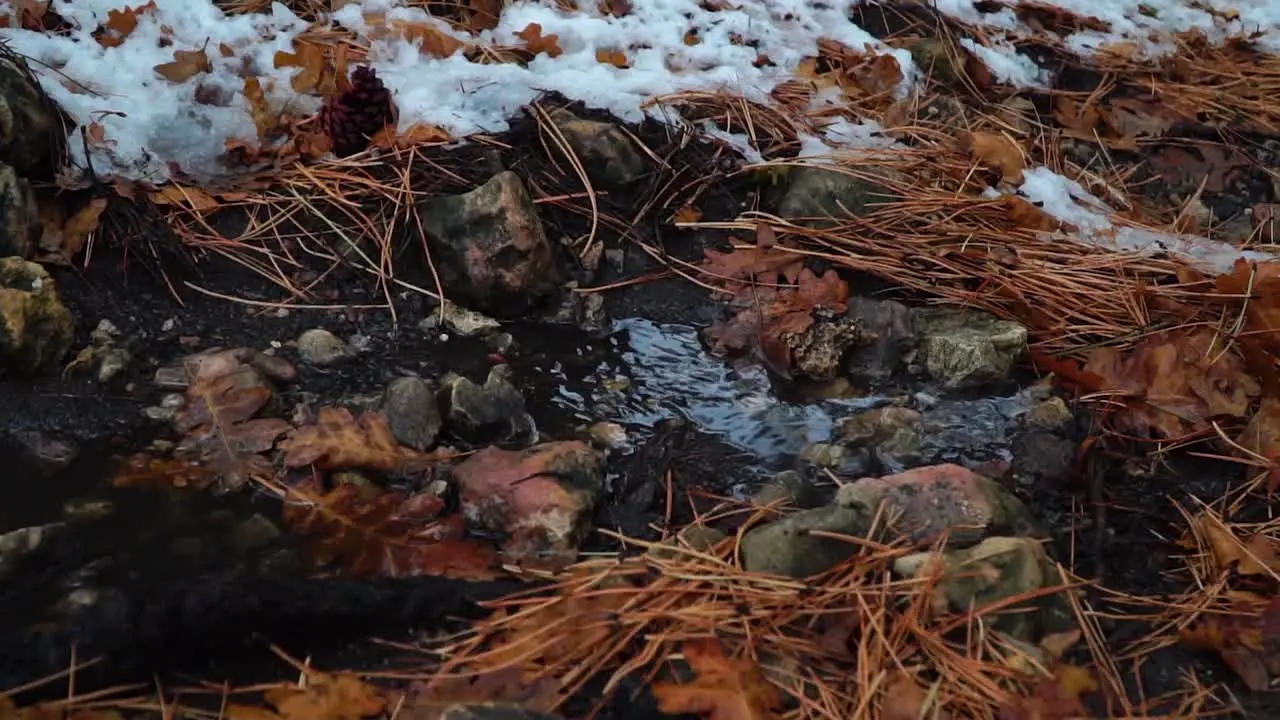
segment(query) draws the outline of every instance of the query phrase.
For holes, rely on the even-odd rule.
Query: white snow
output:
[[[971,52],[990,69],[997,80],[1018,87],[1027,88],[1048,86],[1052,74],[1041,68],[1028,56],[1018,53],[1014,45],[1006,40],[993,41],[991,46],[981,45],[968,38],[961,38],[960,44]]]
[[[1019,193],[1051,216],[1079,228],[1074,240],[1104,248],[1152,254],[1163,252],[1182,256],[1193,261],[1203,269],[1221,273],[1229,272],[1237,259],[1264,261],[1277,259],[1273,254],[1250,251],[1242,251],[1228,244],[1193,235],[1181,235],[1116,224],[1109,218],[1110,210],[1104,203],[1078,184],[1042,166],[1024,171],[1024,182],[1018,189]]]

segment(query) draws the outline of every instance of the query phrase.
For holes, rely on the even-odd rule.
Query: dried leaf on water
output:
[[[711,720],[772,720],[780,717],[776,711],[783,704],[783,696],[777,687],[769,683],[756,663],[746,659],[733,659],[726,656],[719,642],[713,639],[685,641],[682,654],[696,677],[693,681],[685,684],[657,683],[651,687],[660,711],[669,714],[694,713],[702,715]]]
[[[317,565],[336,564],[349,574],[359,576],[409,577],[427,575],[482,579],[495,578],[496,552],[490,547],[461,539],[463,528],[459,516],[439,517],[445,502],[433,494],[408,495],[345,484],[325,493],[316,481],[310,480],[290,488],[283,512],[284,522],[305,540],[310,559]]]
[[[280,445],[285,454],[284,465],[291,468],[314,464],[323,469],[348,468],[359,468],[391,472],[415,472],[425,468],[435,461],[435,456],[400,445],[394,436],[384,416],[375,412],[364,412],[356,419],[347,408],[322,407],[317,412],[316,423],[294,429]]]
[[[242,361],[243,352],[239,350],[224,350],[195,357],[186,364],[190,380],[184,403],[174,417],[175,428],[185,436],[176,449],[175,456],[207,463],[217,474],[224,485],[232,489],[239,488],[254,475],[271,475],[272,463],[261,454],[271,449],[277,439],[292,427],[284,419],[255,417],[271,399],[272,391],[258,371]]]

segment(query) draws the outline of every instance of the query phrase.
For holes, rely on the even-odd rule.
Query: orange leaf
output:
[[[291,77],[291,86],[294,91],[300,94],[310,93],[318,89],[324,76],[326,65],[324,50],[317,44],[294,40],[295,53],[276,51],[274,58],[274,68],[297,67],[301,69]]]
[[[131,35],[138,25],[138,17],[150,12],[156,8],[155,4],[153,0],[145,4],[133,8],[125,7],[119,10],[108,10],[107,19],[100,31],[95,37],[99,44],[105,47],[119,47]]]
[[[179,205],[198,212],[218,209],[221,205],[216,199],[205,191],[197,187],[185,187],[171,184],[164,186],[150,194],[150,200],[157,205]]]
[[[468,23],[471,29],[477,32],[496,28],[499,23],[503,5],[503,0],[468,0],[467,6],[469,11],[468,18]]]
[[[398,133],[395,127],[388,125],[372,137],[370,144],[374,146],[389,149],[397,148],[404,149],[421,145],[445,143],[455,140],[448,132],[437,126],[419,123],[412,126],[406,131],[402,133]]]
[[[175,61],[157,65],[153,68],[158,74],[173,83],[181,83],[201,73],[212,71],[212,65],[205,51],[205,50],[188,51],[178,50],[174,51]]]
[[[396,20],[391,20],[391,27],[401,38],[418,46],[420,51],[424,55],[440,58],[446,58],[465,47],[465,43],[433,25]]]
[[[275,707],[283,720],[360,720],[381,714],[387,704],[380,690],[366,683],[348,671],[334,676],[311,671],[307,676],[307,683],[305,688],[279,687],[268,690],[265,695],[266,700]]]
[[[651,687],[660,711],[667,714],[694,713],[704,715],[710,720],[772,720],[780,717],[775,711],[783,704],[783,697],[778,689],[767,681],[756,664],[748,660],[734,660],[725,656],[719,643],[714,640],[691,640],[684,643],[683,652],[685,659],[695,674],[694,681],[686,684],[656,683]]]
[[[542,36],[542,26],[538,23],[531,23],[524,29],[515,33],[516,37],[524,40],[528,49],[535,54],[544,53],[552,58],[558,57],[562,52],[558,45],[558,35],[553,35]]]
[[[318,412],[315,424],[297,428],[279,445],[285,453],[285,467],[299,467],[314,463],[323,469],[344,468],[363,468],[390,471],[411,471],[426,467],[435,457],[398,444],[384,416],[374,412],[363,412],[357,420],[346,408],[321,407]]]
[[[1002,175],[1002,182],[1017,184],[1022,182],[1025,163],[1022,153],[1016,142],[1004,134],[977,132],[968,134],[966,139],[972,159],[976,162],[989,168],[999,170]]]
[[[695,223],[699,222],[703,214],[701,210],[694,206],[686,204],[677,210],[673,216],[673,222],[677,224],[691,223]]]
[[[614,50],[597,49],[596,54],[596,61],[602,64],[608,64],[621,69],[629,67],[629,62],[626,56],[622,51]]]

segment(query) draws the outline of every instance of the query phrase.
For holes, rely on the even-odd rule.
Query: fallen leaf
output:
[[[629,67],[629,62],[626,56],[622,51],[614,50],[597,49],[596,54],[596,61],[602,64],[607,64],[622,69]]]
[[[1198,185],[1203,181],[1207,192],[1220,193],[1226,191],[1234,179],[1253,163],[1245,154],[1223,145],[1205,143],[1189,147],[1167,146],[1149,157],[1148,161],[1154,171],[1168,183],[1176,185]]]
[[[531,23],[520,31],[513,34],[524,41],[528,49],[535,54],[544,53],[549,57],[554,58],[562,54],[562,51],[558,45],[558,35],[542,35],[542,26],[538,23]]]
[[[400,445],[393,435],[385,417],[375,412],[364,412],[356,419],[347,408],[322,407],[318,411],[315,423],[294,429],[280,446],[285,455],[284,465],[291,468],[314,464],[323,469],[348,468],[360,468],[390,472],[415,472],[428,467],[436,460],[435,456]]]
[[[336,565],[352,576],[377,576],[397,578],[434,575],[472,579],[490,579],[496,576],[496,552],[489,546],[461,539],[465,528],[459,515],[440,517],[445,501],[434,494],[424,493],[414,495],[344,484],[325,493],[318,480],[310,478],[288,488],[288,499],[283,508],[283,520],[303,540],[308,559],[318,566]]]
[[[967,134],[966,142],[973,161],[988,168],[1000,171],[1003,182],[1015,185],[1022,184],[1025,160],[1017,143],[1006,135],[994,133],[976,132]]]
[[[615,17],[624,17],[632,13],[633,8],[631,0],[599,0],[597,7],[599,11],[603,14],[611,15]]]
[[[1215,651],[1227,666],[1241,678],[1247,687],[1256,692],[1265,692],[1270,686],[1270,679],[1275,671],[1275,658],[1268,658],[1264,645],[1262,608],[1270,606],[1266,598],[1257,598],[1257,603],[1238,598],[1234,601],[1230,612],[1202,614],[1197,620],[1181,629],[1179,633],[1180,641],[1189,647]]]
[[[1062,229],[1074,230],[1027,200],[1018,196],[1006,193],[1000,197],[999,203],[1006,208],[1008,218],[1015,227],[1045,232],[1053,232]]]
[[[450,707],[458,705],[472,705],[488,703],[501,703],[507,705],[518,705],[522,710],[532,713],[548,713],[553,711],[561,699],[559,694],[560,684],[553,678],[546,676],[528,676],[520,667],[512,666],[468,677],[450,677],[410,683],[408,690],[396,716],[400,720],[439,720]]]
[[[446,58],[466,47],[465,43],[446,32],[441,28],[431,24],[410,22],[399,20],[391,20],[388,26],[394,35],[417,46],[421,54],[438,58]]]
[[[156,9],[155,1],[151,0],[145,4],[134,7],[124,7],[118,10],[112,9],[107,11],[107,20],[95,35],[96,42],[105,47],[118,47],[136,30],[139,16],[146,14]]]
[[[302,688],[273,688],[266,691],[265,698],[284,720],[360,720],[380,715],[386,707],[386,701],[381,691],[348,672],[332,675],[311,671],[306,677],[306,686]]]
[[[174,427],[185,436],[175,449],[175,457],[209,464],[227,488],[238,489],[254,475],[272,475],[271,462],[261,454],[273,447],[277,438],[289,430],[290,426],[284,419],[255,417],[271,398],[272,392],[258,372],[244,363],[245,351],[232,349],[197,355],[184,363],[189,379],[188,391],[174,418]]]
[[[219,477],[205,464],[187,459],[153,457],[145,453],[137,453],[126,459],[111,476],[110,481],[112,487],[123,488],[181,488],[204,489],[215,483]]]
[[[317,44],[294,39],[294,52],[276,51],[273,62],[275,68],[298,67],[299,71],[293,74],[290,80],[291,88],[299,94],[308,94],[318,90],[324,77],[327,63],[323,49]]]
[[[679,208],[674,214],[672,220],[676,225],[685,224],[691,224],[699,222],[702,217],[702,211],[698,208],[692,205],[686,204]]]
[[[150,201],[158,205],[175,205],[199,212],[219,209],[222,205],[205,190],[194,186],[183,186],[175,184],[168,184],[148,194]]]
[[[398,132],[394,126],[389,125],[374,135],[370,141],[373,146],[389,149],[396,148],[405,149],[425,145],[452,142],[455,138],[447,131],[437,126],[433,125],[418,123],[403,132]]]
[[[202,73],[211,72],[212,65],[204,49],[192,51],[174,50],[174,61],[154,66],[154,71],[172,83],[182,83]]]
[[[48,199],[41,203],[42,235],[39,244],[42,262],[50,262],[68,266],[83,250],[90,236],[98,229],[101,216],[108,204],[107,198],[92,198],[68,218],[63,219],[56,199]]]
[[[683,656],[696,677],[688,684],[654,683],[652,690],[660,711],[667,714],[700,714],[711,720],[772,720],[780,717],[776,711],[782,706],[783,696],[777,688],[767,681],[757,665],[749,660],[727,658],[717,640],[687,640],[683,646]]]
[[[468,24],[472,30],[479,32],[496,28],[500,22],[500,18],[504,5],[503,0],[467,0]]]
[[[1222,572],[1233,568],[1242,575],[1263,575],[1275,577],[1280,570],[1280,542],[1264,534],[1256,533],[1242,540],[1222,519],[1211,513],[1203,513],[1191,521],[1208,545],[1218,569]]]
[[[1096,349],[1089,355],[1084,370],[1104,378],[1107,390],[1123,393],[1111,399],[1127,404],[1116,416],[1120,427],[1141,437],[1157,436],[1175,438],[1210,429],[1209,420],[1218,417],[1244,418],[1261,389],[1256,379],[1245,370],[1241,357],[1229,348],[1224,350],[1217,333],[1209,330],[1170,332],[1149,336],[1137,346],[1127,351],[1112,347]]]
[[[926,713],[927,692],[906,672],[898,670],[892,672],[890,678],[885,685],[879,716],[880,720],[918,720],[923,717],[929,717]]]

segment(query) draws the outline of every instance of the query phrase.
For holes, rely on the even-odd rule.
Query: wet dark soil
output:
[[[694,332],[717,316],[718,308],[702,289],[674,277],[631,286],[606,294],[606,308],[616,324],[607,336],[531,321],[507,323],[515,345],[500,357],[482,340],[416,328],[431,310],[416,294],[396,295],[397,324],[386,310],[280,309],[234,303],[186,290],[180,280],[197,276],[200,286],[228,296],[270,303],[278,290],[237,265],[211,257],[192,265],[162,237],[118,238],[99,247],[87,269],[55,271],[60,293],[77,320],[77,349],[101,319],[112,322],[135,357],[126,374],[108,387],[85,375],[0,380],[0,460],[7,469],[0,481],[0,532],[67,520],[66,504],[110,503],[114,513],[72,523],[72,531],[33,554],[0,591],[0,646],[9,649],[0,665],[0,689],[64,669],[74,642],[81,658],[106,651],[112,658],[93,675],[80,674],[77,687],[150,678],[154,669],[181,680],[256,682],[292,674],[267,651],[273,642],[321,667],[397,665],[404,655],[372,644],[371,635],[403,640],[448,628],[477,613],[474,600],[499,596],[511,586],[439,580],[369,581],[312,575],[278,563],[292,543],[287,536],[247,552],[229,540],[237,523],[258,513],[278,516],[278,501],[257,492],[221,497],[195,491],[119,490],[107,486],[112,461],[171,435],[167,424],[148,419],[143,411],[164,395],[152,380],[155,371],[190,353],[216,346],[273,349],[296,364],[301,378],[284,403],[333,404],[379,391],[405,372],[436,378],[451,370],[481,382],[494,362],[510,362],[542,438],[571,437],[596,419],[623,422],[635,449],[610,461],[609,476],[616,491],[597,519],[598,526],[643,533],[662,513],[623,502],[635,489],[662,482],[669,471],[681,487],[718,495],[746,495],[772,472],[792,466],[807,429],[820,434],[823,415],[812,405],[789,401],[780,417],[751,414],[746,405],[779,402],[770,378],[706,356]],[[1150,474],[1132,471],[1142,449],[1097,443],[1077,482],[1013,488],[1052,532],[1051,555],[1085,578],[1101,576],[1114,591],[1148,595],[1180,593],[1187,585],[1172,537],[1183,524],[1172,502],[1214,501],[1242,477],[1238,471],[1203,462],[1156,466]],[[1143,692],[1149,698],[1181,688],[1184,671],[1239,691],[1238,682],[1215,657],[1174,647],[1150,656],[1142,666]],[[368,349],[355,360],[326,370],[299,362],[290,341],[312,326],[369,338]],[[111,595],[74,624],[48,626],[52,606],[68,596],[78,572],[83,585]],[[29,457],[30,434],[74,444],[80,453],[70,465],[55,471]],[[384,297],[364,275],[334,281],[342,290],[327,302],[348,306],[380,304]],[[701,243],[720,240],[683,233],[642,238],[692,260],[701,255]],[[1143,635],[1149,625],[1103,619],[1100,624],[1115,652]],[[633,248],[621,267],[605,272],[598,282],[607,283],[662,269]],[[602,381],[624,374],[638,390],[629,401],[610,404]],[[567,235],[581,234],[583,220],[571,213],[550,213]],[[1109,595],[1094,593],[1095,610],[1108,607]],[[159,265],[138,263],[146,255],[170,259]],[[587,549],[609,549],[608,543],[595,538]],[[627,717],[625,697],[614,716]]]

